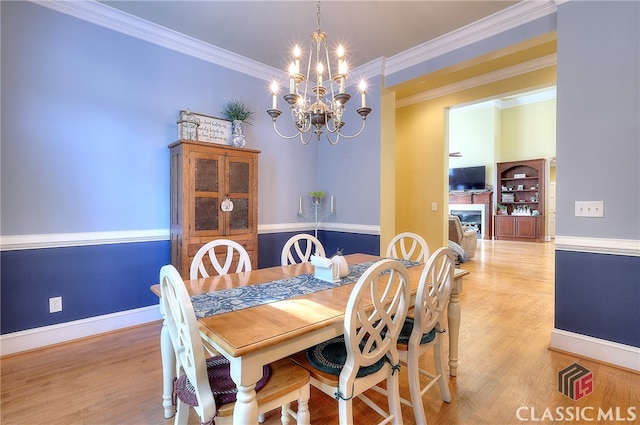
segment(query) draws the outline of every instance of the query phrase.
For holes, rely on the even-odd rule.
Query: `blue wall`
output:
[[[327,256],[332,256],[339,249],[343,250],[344,255],[355,253],[363,253],[375,255],[379,255],[380,239],[379,235],[371,235],[319,230],[318,233],[318,238],[323,245]],[[282,248],[287,240],[292,236],[302,232],[283,232],[279,233],[259,234],[259,268],[270,267],[280,265]],[[313,232],[303,232],[306,233],[313,234]]]
[[[603,254],[556,251],[555,327],[564,330],[632,346],[640,347],[640,258]]]
[[[640,180],[640,45],[640,2],[584,2],[573,1],[560,4],[558,11],[557,150],[557,245],[565,236],[567,241],[585,241],[587,246],[628,246],[632,256],[616,253],[614,248],[608,250],[612,255],[570,251],[571,243],[556,253],[556,284],[555,327],[567,331],[640,347],[640,270],[638,252],[640,236],[640,221],[638,217],[640,194],[638,187]],[[583,200],[604,200],[604,218],[574,217],[574,203]]]
[[[2,334],[153,305],[157,305],[157,298],[148,288],[158,282],[159,269],[169,262],[169,241],[151,242],[8,251],[0,253],[1,307],[0,321]],[[63,312],[49,313],[49,297],[63,296]]]

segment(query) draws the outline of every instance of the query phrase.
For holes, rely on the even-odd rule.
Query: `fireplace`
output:
[[[449,214],[452,215],[458,216],[462,225],[472,229],[476,230],[478,238],[482,239],[483,237],[485,218],[488,213],[486,210],[489,206],[486,204],[453,204],[449,206]]]

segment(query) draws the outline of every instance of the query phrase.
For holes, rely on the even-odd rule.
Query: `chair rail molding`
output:
[[[587,237],[561,236],[557,235],[555,239],[555,250],[571,251],[591,253],[608,254],[627,256],[640,256],[640,240],[626,239],[592,238]]]
[[[0,251],[7,251],[33,249],[96,245],[160,241],[169,240],[169,229],[151,229],[147,230],[114,231],[96,232],[66,233],[45,234],[15,235],[0,236]]]

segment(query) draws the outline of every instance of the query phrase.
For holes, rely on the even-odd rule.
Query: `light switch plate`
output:
[[[575,201],[575,217],[604,217],[604,201]]]

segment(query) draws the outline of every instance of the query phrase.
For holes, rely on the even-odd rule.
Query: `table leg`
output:
[[[160,343],[162,363],[163,379],[163,397],[164,418],[171,418],[175,413],[175,407],[172,400],[173,385],[173,381],[176,375],[176,360],[175,355],[167,326],[165,321],[163,321],[160,338]],[[161,308],[161,313],[163,313]]]
[[[241,358],[234,358],[230,359],[231,365],[231,377],[236,384],[237,390],[236,401],[233,416],[233,425],[258,425],[258,406],[256,398],[255,386],[257,382],[262,376],[262,364],[258,361],[254,363],[249,360]]]
[[[457,376],[458,360],[458,345],[460,322],[461,313],[459,301],[459,295],[462,289],[462,277],[454,279],[448,307],[449,342],[449,360],[450,376]]]

